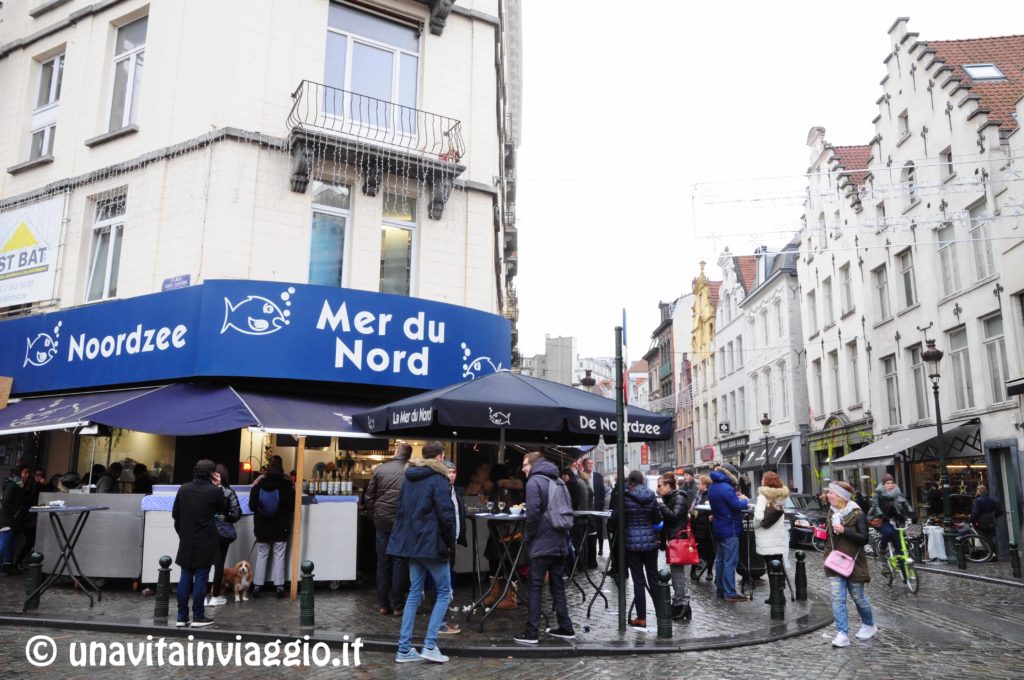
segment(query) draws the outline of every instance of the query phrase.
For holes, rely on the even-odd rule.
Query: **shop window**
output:
[[[310,284],[340,287],[344,285],[344,264],[346,256],[347,235],[351,192],[349,186],[326,182],[314,181],[312,186],[313,204],[310,248],[309,275],[308,279]]]
[[[126,208],[126,197],[123,194],[97,201],[91,235],[90,261],[86,286],[86,301],[90,302],[115,297],[117,293],[118,277]]]

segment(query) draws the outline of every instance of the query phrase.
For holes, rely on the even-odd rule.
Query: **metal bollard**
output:
[[[26,595],[30,594],[38,588],[42,581],[42,567],[44,559],[44,555],[38,552],[33,552],[29,558],[28,577],[26,588]],[[24,603],[24,610],[33,609],[37,609],[39,605],[40,596],[37,594]]]
[[[786,603],[785,596],[785,577],[781,561],[777,560],[772,560],[768,569],[770,592],[769,596],[771,609],[769,617],[773,620],[784,620]]]
[[[1009,556],[1011,564],[1013,578],[1021,578],[1022,576],[1021,560],[1019,552],[1019,546],[1015,543],[1009,543]]]
[[[154,618],[167,618],[169,611],[170,583],[170,566],[172,562],[172,558],[165,555],[159,559],[160,567],[158,571],[158,576],[155,595]]]
[[[299,590],[300,608],[300,626],[314,626],[314,586],[313,575],[314,563],[309,560],[302,562],[300,569],[302,573]]]
[[[963,537],[959,535],[955,540],[955,546],[956,560],[958,569],[964,570],[967,568],[965,550],[964,552]]]
[[[799,601],[807,601],[807,579],[805,559],[806,559],[806,553],[800,549],[795,552],[796,561],[797,559],[795,578],[795,598]]]
[[[656,586],[655,593],[655,606],[657,617],[657,638],[672,639],[673,631],[671,601],[671,574],[670,569],[666,567],[659,571],[659,582]]]

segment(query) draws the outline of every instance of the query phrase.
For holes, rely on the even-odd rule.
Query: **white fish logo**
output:
[[[288,318],[291,314],[291,310],[287,309],[282,310],[278,304],[266,297],[251,295],[235,305],[225,296],[225,316],[221,331],[223,335],[229,328],[244,334],[257,336],[270,334],[276,332],[290,323]],[[281,294],[281,298],[285,302],[285,306],[291,306],[290,295],[294,292],[295,288],[289,288],[287,292]]]
[[[489,407],[489,419],[493,424],[501,426],[510,425],[510,413],[505,413],[498,411],[494,411],[493,408]]]
[[[52,336],[47,333],[40,333],[33,339],[26,338],[26,354],[23,364],[23,368],[29,365],[38,367],[49,363],[58,352],[60,329],[62,325],[62,320],[53,329],[54,332]]]

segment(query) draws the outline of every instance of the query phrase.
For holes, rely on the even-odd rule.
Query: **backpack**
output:
[[[266,490],[268,489],[261,489],[259,494],[257,512],[261,515],[270,517],[277,515],[280,504],[280,495],[278,489]]]
[[[548,488],[544,513],[553,529],[560,531],[567,531],[573,528],[574,520],[572,505],[568,489],[564,482],[560,479],[548,479]]]

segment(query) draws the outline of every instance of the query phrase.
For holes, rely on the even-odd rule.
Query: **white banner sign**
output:
[[[0,214],[0,308],[8,306],[52,299],[54,291],[55,275],[65,196],[62,195],[48,200],[15,208]]]

